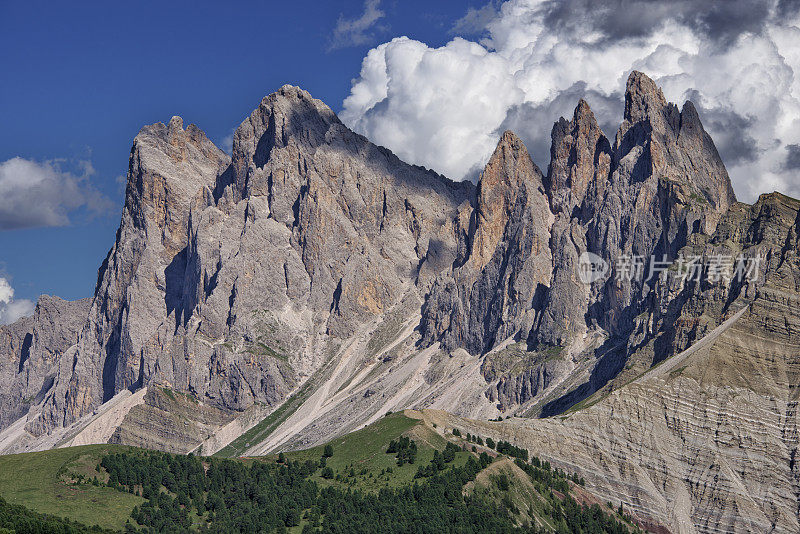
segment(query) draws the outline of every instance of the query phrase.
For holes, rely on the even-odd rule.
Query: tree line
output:
[[[281,454],[276,462],[257,460],[242,461],[148,452],[110,454],[103,458],[100,467],[109,473],[108,485],[118,490],[142,495],[147,501],[134,509],[126,530],[130,533],[177,533],[190,531],[224,533],[253,533],[286,532],[289,528],[302,526],[303,534],[439,532],[446,533],[539,533],[553,530],[534,525],[518,525],[514,518],[518,511],[509,496],[510,482],[497,486],[507,495],[499,502],[477,493],[467,494],[463,488],[493,461],[486,452],[469,455],[463,465],[457,466],[452,462],[461,448],[449,442],[443,450],[435,450],[432,461],[418,469],[414,482],[395,488],[385,487],[376,492],[318,484],[313,477],[332,478],[325,460],[333,455],[333,448],[325,447],[319,460],[294,461]],[[544,511],[559,533],[621,533],[631,531],[614,513],[597,506],[589,507],[578,504],[571,496],[566,475],[535,458],[530,463],[517,456],[516,462],[528,475],[549,504]],[[389,443],[385,453],[395,455],[398,462],[413,463],[418,448],[414,440],[404,436]],[[520,450],[503,445],[500,449],[523,456]]]

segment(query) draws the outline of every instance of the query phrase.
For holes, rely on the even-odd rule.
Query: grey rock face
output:
[[[43,294],[39,299],[32,317],[24,318],[11,325],[0,327],[0,417],[0,430],[24,415],[32,405],[40,402],[52,385],[59,361],[64,353],[78,341],[91,301],[86,299],[71,302]]]
[[[174,117],[167,125],[159,123],[142,129],[135,139],[131,152],[125,203],[116,242],[100,269],[93,303],[77,347],[74,367],[62,368],[38,418],[28,423],[28,430],[36,435],[70,423],[122,390],[146,383],[159,367],[173,371],[172,352],[180,342],[174,339],[176,307],[175,302],[181,296],[182,264],[185,260],[186,234],[190,204],[203,184],[212,184],[220,170],[228,163],[227,156],[213,145],[199,129],[191,124],[185,131],[180,117]]]
[[[441,340],[444,349],[451,350],[460,347],[477,354],[487,351],[497,342],[520,332],[525,336],[534,325],[550,280],[552,260],[549,244],[552,219],[540,170],[535,166],[522,142],[512,132],[506,132],[481,176],[475,209],[469,218],[463,212],[453,225],[468,232],[464,256],[459,257],[452,271],[436,280],[423,309],[423,344]]]
[[[649,288],[646,284],[619,282],[617,263],[622,256],[640,256],[648,263],[651,257],[673,259],[692,233],[712,233],[719,219],[735,200],[728,176],[712,142],[702,128],[692,105],[688,103],[680,114],[675,106],[666,102],[660,89],[645,75],[634,71],[627,82],[625,116],[611,151],[610,167],[606,162],[606,143],[598,136],[600,149],[595,154],[595,181],[572,222],[580,222],[588,250],[601,256],[613,266],[605,283],[593,285],[590,305],[597,301],[588,317],[613,334],[623,334],[632,328],[632,318],[639,314]],[[592,121],[581,120],[580,105],[573,123],[588,122],[587,131],[594,132]],[[578,141],[574,150],[579,151],[581,135],[576,135]],[[590,140],[598,135],[594,133],[582,135]],[[552,336],[545,330],[540,334],[545,339]],[[554,295],[569,293],[553,290]],[[589,170],[579,173],[589,176]]]
[[[727,173],[709,136],[704,131],[692,103],[687,103],[682,112],[665,100],[660,89],[647,76],[634,71],[627,82],[625,118],[612,145],[600,129],[586,101],[580,101],[570,122],[562,119],[553,128],[550,167],[546,178],[534,167],[522,144],[509,133],[505,134],[480,180],[478,198],[471,222],[464,259],[435,283],[424,309],[423,327],[425,343],[440,339],[447,350],[462,347],[478,355],[510,336],[526,339],[531,346],[566,346],[593,326],[600,326],[613,336],[625,335],[633,329],[633,320],[646,306],[650,286],[641,281],[619,282],[615,265],[622,256],[641,256],[648,263],[651,256],[673,259],[692,233],[712,234],[721,216],[735,200]],[[599,255],[612,266],[604,278],[589,285],[582,282],[579,275],[580,256],[587,251]]]
[[[390,153],[348,130],[329,108],[300,89],[287,86],[265,99],[235,133],[230,183],[224,174],[216,186],[222,195],[215,207],[229,216],[238,207],[250,217],[264,216],[270,232],[277,233],[290,259],[275,262],[278,271],[264,278],[279,285],[271,297],[279,300],[262,304],[265,309],[278,310],[289,304],[314,310],[314,325],[324,325],[324,333],[345,338],[360,324],[383,313],[419,275],[423,280],[454,262],[458,239],[451,224],[456,208],[471,197],[471,184],[456,184],[423,169],[406,165]],[[248,291],[242,279],[237,290]],[[253,299],[264,292],[254,287]],[[263,203],[247,208],[246,203]]]
[[[266,99],[236,131],[231,160],[191,124],[185,131],[179,118],[144,128],[133,143],[124,211],[115,245],[101,268],[95,298],[75,352],[75,366],[62,366],[37,418],[28,423],[27,430],[38,435],[74,421],[123,390],[154,383],[186,392],[223,410],[244,410],[256,403],[277,405],[303,376],[313,373],[342,341],[456,260],[459,236],[452,222],[460,205],[469,203],[474,188],[469,184],[455,184],[427,170],[402,163],[394,155],[348,130],[328,107],[301,90],[288,85]]]
[[[652,331],[654,364],[686,349],[745,304],[751,304],[751,314],[760,316],[759,322],[768,338],[774,341],[783,338],[791,345],[797,331],[791,308],[800,287],[800,265],[796,238],[800,213],[800,202],[778,193],[763,194],[754,205],[734,204],[720,221],[713,236],[698,236],[679,252],[684,258],[701,257],[703,265],[709,265],[717,258],[732,260],[728,271],[715,280],[709,278],[707,271],[699,280],[662,277],[655,289],[656,306],[642,323]],[[765,384],[781,384],[787,388],[791,387],[784,377],[773,376],[757,382]]]

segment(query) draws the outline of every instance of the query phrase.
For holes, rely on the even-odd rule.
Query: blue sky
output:
[[[12,2],[0,1],[0,73],[0,163],[16,157],[40,163],[48,162],[111,203],[78,206],[66,213],[70,222],[56,226],[0,230],[0,276],[8,279],[15,289],[15,299],[36,299],[40,293],[54,294],[70,299],[91,296],[98,267],[113,242],[123,200],[123,184],[132,140],[142,125],[181,115],[186,123],[195,122],[219,145],[264,96],[286,83],[298,84],[339,111],[368,48],[395,35],[407,35],[436,46],[449,39],[448,30],[475,2],[435,2],[412,0],[381,3],[380,10],[385,14],[362,33],[345,23],[359,19],[370,5],[361,1],[335,2],[69,2]]]

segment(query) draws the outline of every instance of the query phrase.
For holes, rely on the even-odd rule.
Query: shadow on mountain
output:
[[[623,370],[626,360],[625,356],[626,340],[621,338],[610,338],[600,347],[596,350],[595,355],[598,361],[588,381],[558,398],[544,405],[541,412],[540,417],[550,417],[562,413],[571,407],[585,400],[598,391]]]

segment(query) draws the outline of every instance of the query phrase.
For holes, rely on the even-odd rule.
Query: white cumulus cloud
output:
[[[485,21],[485,36],[478,43],[456,37],[440,49],[400,36],[369,51],[340,114],[346,124],[409,161],[432,168],[454,179],[472,179],[486,162],[503,130],[512,128],[527,142],[536,162],[544,168],[549,162],[550,129],[559,116],[570,116],[580,96],[589,102],[608,136],[612,139],[622,118],[624,82],[631,70],[641,70],[656,80],[671,101],[694,100],[706,127],[716,142],[741,200],[753,201],[759,193],[777,190],[800,197],[797,160],[800,138],[800,20],[796,7],[785,1],[733,0],[701,3],[677,0],[654,3],[647,0],[613,0],[602,7],[588,0],[509,0],[492,16],[493,6],[465,15],[467,22]]]
[[[0,325],[5,325],[13,323],[23,317],[29,316],[34,312],[35,305],[32,301],[25,299],[14,299],[14,290],[5,278],[0,277]]]
[[[0,231],[23,228],[47,226],[59,226],[70,224],[69,214],[80,207],[95,215],[104,214],[114,207],[111,201],[90,184],[89,179],[95,172],[89,161],[78,162],[78,174],[62,169],[63,160],[55,160],[40,162],[16,157],[0,163]]]

